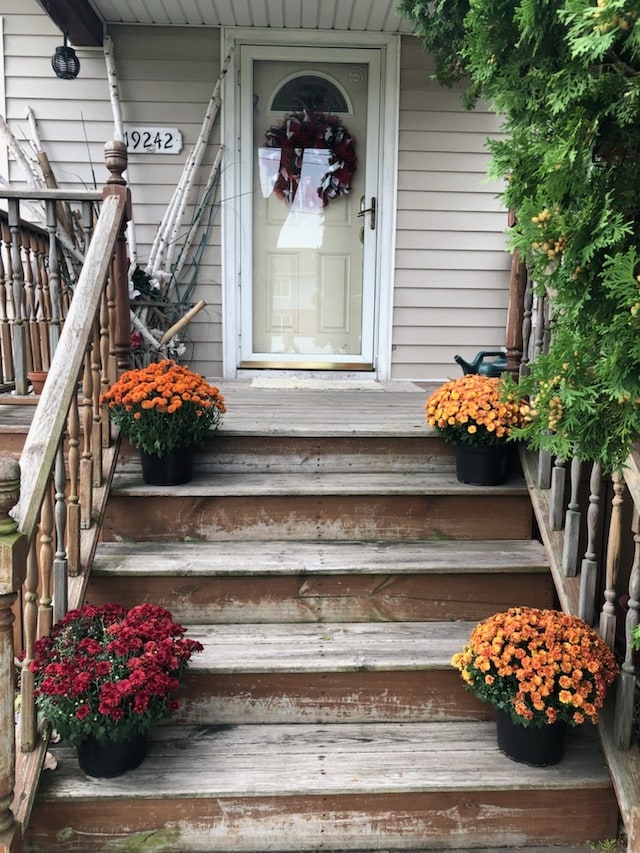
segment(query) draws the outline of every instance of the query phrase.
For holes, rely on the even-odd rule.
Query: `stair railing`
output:
[[[0,213],[0,387],[3,393],[10,391],[19,396],[27,395],[29,371],[48,371],[61,332],[85,253],[90,242],[96,206],[103,196],[100,190],[24,190],[0,188],[0,196],[8,210]]]
[[[634,634],[640,622],[640,444],[627,459],[622,473],[607,476],[597,461],[555,458],[545,452],[520,452],[541,537],[549,555],[555,586],[562,609],[577,615],[595,627],[621,660],[621,672],[616,689],[607,702],[600,727],[601,736],[628,838],[628,851],[640,850],[640,750],[637,743],[636,725],[640,653],[634,649]],[[528,280],[518,317],[522,320],[522,357],[519,374],[526,375],[532,362],[547,349],[551,332],[551,303],[547,297],[533,296],[533,288]]]
[[[29,668],[37,638],[47,634],[54,622],[70,608],[81,605],[118,453],[107,416],[100,404],[100,396],[129,364],[130,333],[125,229],[130,216],[130,195],[122,176],[127,164],[125,144],[116,141],[105,146],[105,160],[110,176],[103,191],[99,216],[83,260],[58,340],[54,342],[48,375],[27,436],[19,464],[13,459],[0,459],[0,853],[21,849],[21,826],[26,826],[47,744],[46,732],[40,731],[34,702],[33,678]],[[19,727],[15,725],[16,684],[14,662],[15,650],[21,650]],[[20,338],[24,342],[24,323],[14,322],[14,354],[20,355]],[[18,253],[14,251],[15,294],[23,283]],[[55,202],[60,194],[42,189],[36,197]],[[16,221],[15,210],[9,221]]]

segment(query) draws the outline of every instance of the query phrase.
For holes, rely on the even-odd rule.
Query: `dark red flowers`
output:
[[[91,734],[101,740],[123,740],[146,730],[153,724],[167,719],[178,706],[174,696],[181,676],[194,652],[202,650],[201,643],[184,637],[185,629],[174,621],[170,611],[154,605],[144,603],[129,610],[115,603],[101,606],[89,605],[70,612],[55,625],[50,635],[36,643],[34,660],[29,665],[34,674],[36,700],[40,710],[62,738],[75,745]]]

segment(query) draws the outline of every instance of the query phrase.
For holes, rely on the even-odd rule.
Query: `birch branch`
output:
[[[25,175],[28,184],[33,188],[42,188],[43,183],[40,177],[38,176],[34,166],[29,160],[23,150],[18,141],[9,127],[4,116],[0,116],[0,138],[7,147],[10,153],[22,169]]]
[[[149,331],[144,322],[140,319],[136,313],[132,310],[130,314],[132,324],[140,333],[147,343],[157,350],[160,350],[160,343]]]
[[[192,244],[204,210],[202,205],[197,212],[184,240],[173,274],[174,278],[177,279],[186,261],[189,250]],[[220,166],[224,150],[224,146],[220,145],[213,164],[202,197],[205,201],[213,189]]]
[[[201,300],[188,311],[188,312],[166,331],[160,340],[160,346],[164,345],[170,341],[172,337],[185,327],[195,315],[206,306],[205,300]]]
[[[32,108],[28,106],[27,115],[33,144],[38,162],[41,169],[46,187],[53,189],[58,188],[58,183],[40,137],[37,120]],[[57,216],[61,227],[72,245],[76,243],[70,206],[67,202],[59,201],[56,205]]]
[[[109,88],[110,99],[114,124],[114,138],[119,141],[124,141],[125,137],[120,94],[113,42],[110,36],[105,36],[103,43],[103,48]],[[137,257],[137,245],[133,213],[127,224],[126,237],[128,255],[135,266]]]
[[[119,141],[124,141],[124,132],[121,108],[121,104],[113,44],[112,40],[110,36],[105,36],[103,45],[108,82],[110,98],[114,123],[114,131],[115,139]]]
[[[170,213],[163,229],[158,232],[157,246],[152,247],[153,260],[150,265],[152,274],[158,270],[164,262],[166,272],[170,270],[172,260],[178,235],[189,195],[193,186],[195,174],[202,162],[212,129],[220,109],[222,82],[227,72],[231,57],[230,53],[225,59],[207,107],[196,143],[186,163],[170,205]]]

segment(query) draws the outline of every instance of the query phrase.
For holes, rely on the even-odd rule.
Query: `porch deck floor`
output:
[[[319,380],[313,387],[289,387],[284,380],[281,388],[276,385],[268,388],[240,382],[220,382],[218,386],[224,397],[227,408],[223,425],[225,431],[245,434],[260,433],[297,433],[331,435],[415,435],[429,430],[424,417],[424,405],[430,393],[439,383],[426,383],[398,382],[358,384],[329,382],[323,388]]]
[[[208,378],[210,382],[219,388],[224,397],[227,409],[222,426],[225,432],[248,435],[261,434],[354,435],[415,435],[429,430],[424,418],[424,405],[429,395],[440,383],[400,381],[378,382],[370,380],[364,382],[309,380],[268,380],[230,381]],[[0,396],[0,427],[5,431],[24,432],[31,422],[35,410],[33,395],[28,404],[20,405],[16,399],[5,404]]]

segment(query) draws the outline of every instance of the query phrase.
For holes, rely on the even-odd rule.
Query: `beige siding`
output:
[[[486,170],[489,158],[484,139],[498,131],[498,120],[483,107],[469,113],[462,108],[458,92],[442,88],[428,78],[432,69],[418,39],[402,39],[397,233],[393,331],[393,379],[441,379],[460,372],[452,359],[457,352],[468,358],[480,349],[493,349],[504,344],[510,258],[505,248],[506,215],[496,198],[499,186],[486,183]]]
[[[487,110],[463,111],[458,95],[430,81],[427,58],[417,40],[406,36],[402,43],[398,196],[393,333],[393,379],[437,379],[451,374],[456,351],[469,358],[479,349],[494,348],[504,342],[509,260],[503,237],[507,219],[496,198],[498,187],[484,182],[488,156],[484,146],[485,137],[497,131],[497,121]],[[144,266],[153,237],[179,178],[185,158],[195,143],[220,65],[219,30],[207,28],[117,26],[110,31],[115,48],[124,121],[129,123],[178,126],[185,144],[180,155],[130,155],[128,176],[134,199],[135,227],[139,262]],[[58,80],[51,71],[50,58],[62,38],[34,0],[21,0],[21,14],[15,14],[15,0],[0,0],[0,12],[5,18],[6,115],[13,129],[22,139],[29,136],[25,107],[32,106],[39,123],[41,136],[59,182],[65,186],[102,184],[106,176],[103,164],[103,146],[113,135],[113,122],[102,50],[79,49],[82,72],[76,81]],[[221,211],[216,209],[199,267],[188,266],[184,276],[197,282],[190,301],[204,299],[207,306],[187,328],[192,344],[188,354],[197,368],[210,377],[222,375],[222,333],[220,243]],[[199,182],[203,185],[216,152],[219,131],[216,127]],[[25,180],[14,162],[9,163],[9,178],[16,183]]]

